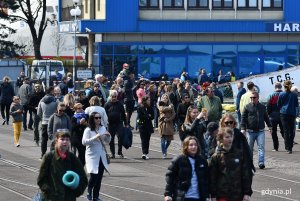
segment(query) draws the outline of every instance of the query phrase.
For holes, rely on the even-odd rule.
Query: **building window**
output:
[[[142,8],[158,8],[159,6],[158,0],[139,0],[139,7]]]
[[[199,8],[208,8],[208,0],[188,0],[188,8],[196,8],[194,9]]]
[[[258,6],[258,0],[238,0],[238,8],[243,8],[247,9],[250,8],[257,8]]]
[[[283,0],[263,0],[262,3],[262,8],[265,9],[271,9],[278,10],[278,9],[282,10],[283,6]]]
[[[213,0],[212,4],[213,2],[212,6],[214,9],[225,8],[233,8],[233,0]]]
[[[97,4],[97,10],[100,11],[100,0],[98,0],[97,2],[98,6]]]
[[[184,4],[183,5],[183,0],[163,0],[163,7],[166,8],[183,8]]]

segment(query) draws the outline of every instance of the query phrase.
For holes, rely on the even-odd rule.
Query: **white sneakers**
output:
[[[142,155],[142,159],[147,160],[149,159],[148,155],[144,154]]]

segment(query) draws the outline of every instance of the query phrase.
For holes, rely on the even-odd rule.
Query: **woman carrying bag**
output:
[[[111,137],[109,133],[104,126],[101,125],[101,118],[100,114],[96,112],[92,112],[90,116],[88,122],[89,126],[85,129],[82,140],[82,144],[87,147],[86,148],[85,158],[86,162],[86,171],[90,174],[90,178],[88,184],[88,189],[87,200],[94,201],[102,201],[99,197],[99,193],[103,176],[104,170],[108,171],[108,162],[106,156],[106,151],[105,144],[109,144]]]

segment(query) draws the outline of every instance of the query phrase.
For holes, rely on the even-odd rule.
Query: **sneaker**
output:
[[[294,145],[298,144],[298,143],[294,141],[293,144]]]
[[[292,154],[292,150],[290,150],[286,152],[289,154]]]
[[[120,158],[124,158],[124,155],[122,154],[118,154],[118,155]]]
[[[92,200],[92,195],[88,194],[87,194],[86,198],[88,201],[92,201],[93,199]]]
[[[145,160],[149,160],[149,158],[147,154],[145,157]]]
[[[146,160],[146,154],[143,154],[142,157],[142,159]]]
[[[278,149],[272,149],[273,152],[278,151]]]
[[[167,158],[167,154],[163,154],[163,157],[161,158],[166,159]]]
[[[36,146],[40,147],[39,146],[39,141],[35,141]]]
[[[20,144],[16,144],[16,147],[20,147]]]
[[[113,159],[115,159],[115,154],[111,154],[110,158]]]
[[[33,130],[33,128],[32,127],[28,127],[28,129]]]
[[[6,121],[5,119],[2,124],[3,125],[5,125]]]
[[[259,167],[260,169],[264,169],[265,167],[265,165],[264,164],[260,164]]]

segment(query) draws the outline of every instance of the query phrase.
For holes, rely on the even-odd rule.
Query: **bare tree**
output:
[[[17,51],[17,52],[19,55],[24,56],[29,54],[34,51],[34,47],[33,45],[32,38],[30,37],[23,37],[19,35],[18,35],[15,40],[15,43],[19,45],[20,46],[25,47],[23,48],[22,49]]]
[[[56,28],[52,30],[51,35],[51,41],[56,50],[56,56],[60,56],[60,53],[64,48],[66,41],[65,35],[61,34],[60,35],[57,28]]]
[[[42,38],[45,30],[47,26],[47,22],[50,20],[46,18],[46,0],[16,0],[14,1],[18,3],[19,9],[17,10],[21,10],[22,16],[17,15],[13,15],[10,17],[14,17],[19,20],[23,21],[28,24],[32,37],[33,44],[34,50],[34,54],[36,59],[42,59],[41,52],[40,50]]]

